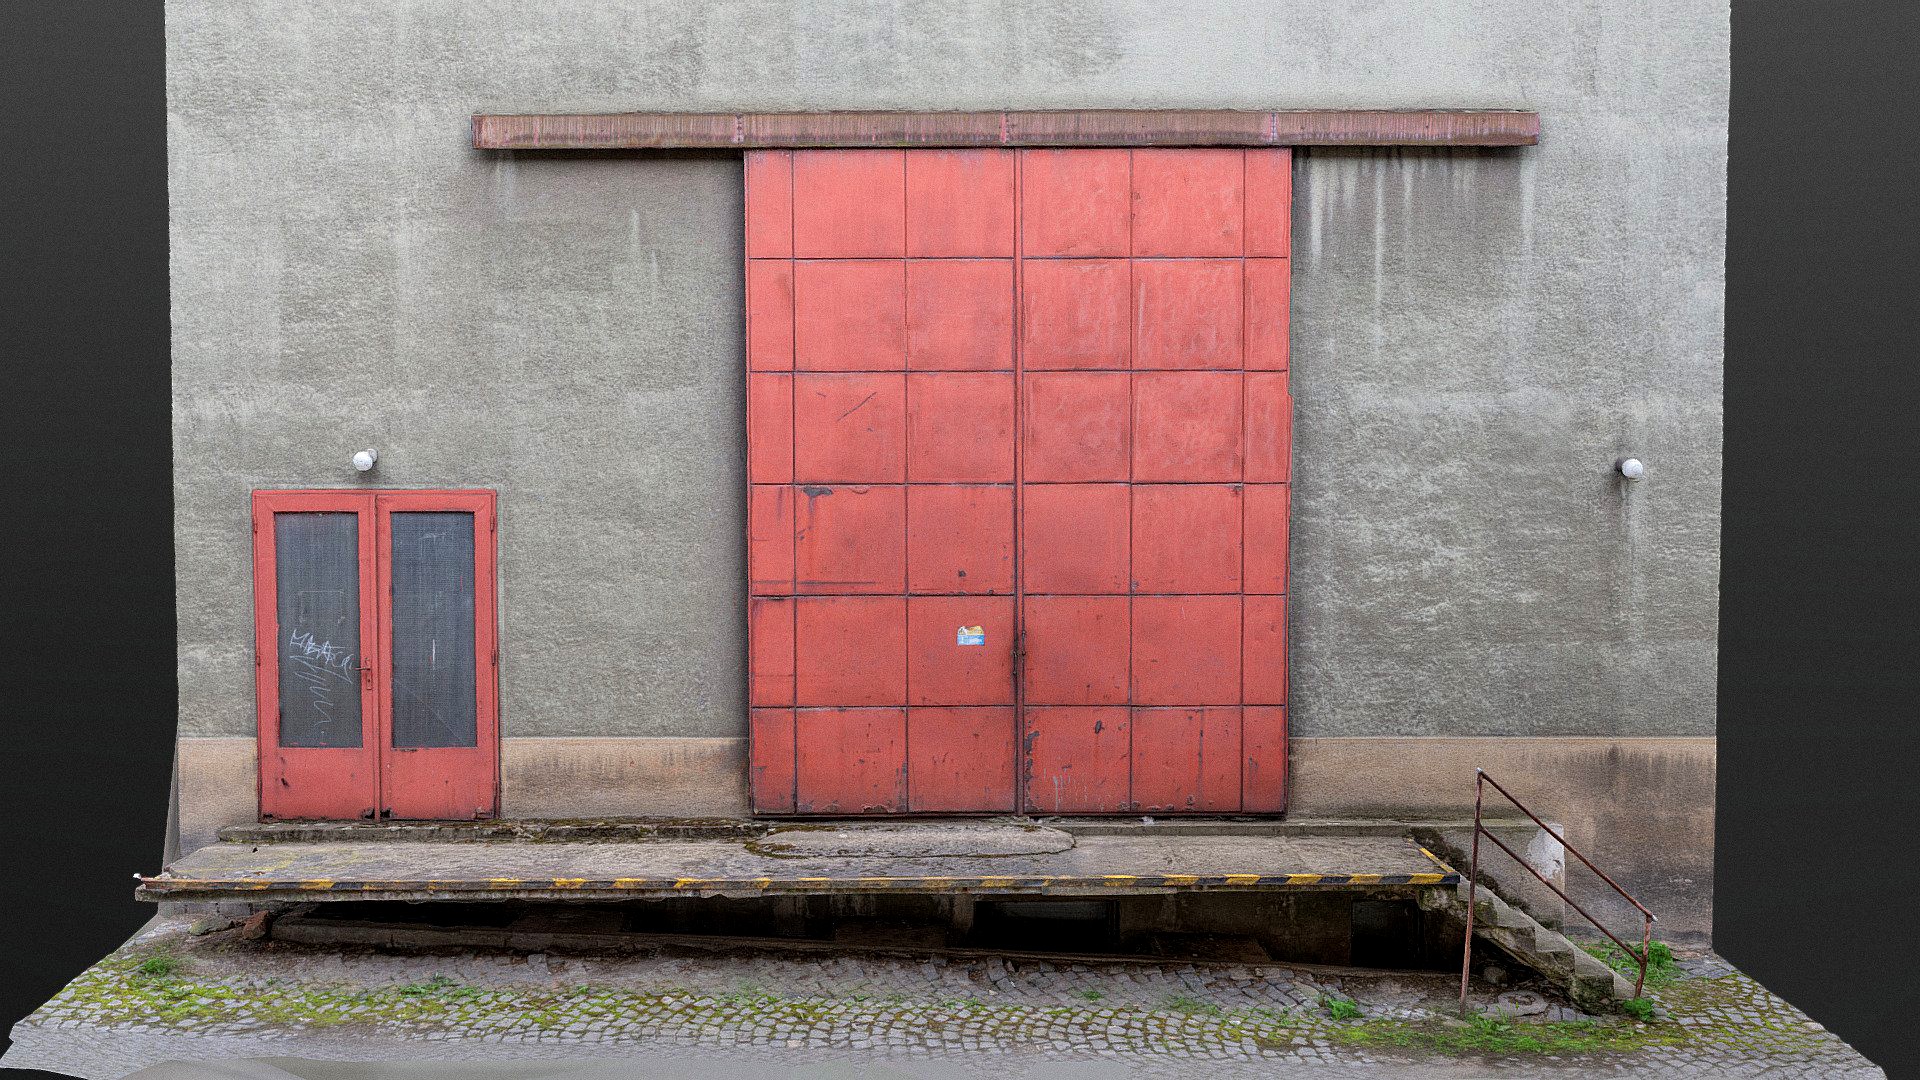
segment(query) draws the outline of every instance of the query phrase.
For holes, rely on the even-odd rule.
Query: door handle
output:
[[[364,687],[370,690],[374,688],[374,665],[363,663],[358,666],[358,670],[363,673]]]

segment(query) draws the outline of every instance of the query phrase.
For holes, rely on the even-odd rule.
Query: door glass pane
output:
[[[358,544],[359,515],[348,512],[275,513],[274,537],[276,553],[280,745],[285,747],[348,748],[361,746],[362,718]]]
[[[477,746],[475,629],[474,520],[471,512],[396,512],[391,515],[392,559],[392,737],[395,748]]]

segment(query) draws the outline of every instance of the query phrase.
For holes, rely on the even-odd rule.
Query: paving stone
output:
[[[242,1056],[272,1039],[277,1053],[323,1057],[402,1055],[409,1043],[476,1060],[644,1052],[677,1045],[773,1065],[825,1050],[856,1057],[1022,1055],[1148,1062],[1156,1074],[1213,1078],[1231,1061],[1259,1070],[1282,1060],[1365,1069],[1438,1057],[1433,1049],[1376,1050],[1357,1041],[1361,1033],[1441,1031],[1454,1013],[1457,982],[1446,974],[1367,975],[1179,962],[1100,963],[909,954],[721,954],[663,949],[647,955],[531,957],[324,953],[278,943],[242,943],[190,936],[184,923],[162,925],[91,970],[15,1029],[15,1047],[6,1064],[114,1077],[142,1064],[141,1052],[201,1057],[230,1042]],[[1882,1075],[1837,1038],[1710,953],[1681,956],[1679,983],[1649,993],[1668,1020],[1642,1029],[1621,1018],[1594,1019],[1556,999],[1514,1024],[1588,1023],[1629,1036],[1626,1050],[1488,1059],[1517,1073],[1862,1077]],[[1368,1018],[1336,1024],[1318,1003],[1325,992],[1354,998]],[[175,976],[142,976],[134,969],[156,949],[184,958]],[[1549,988],[1537,985],[1474,987],[1474,1008]]]

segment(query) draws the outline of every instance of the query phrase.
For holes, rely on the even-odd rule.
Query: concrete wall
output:
[[[492,486],[500,491],[503,728],[509,739],[739,739],[743,726],[740,162],[727,154],[507,155],[468,148],[469,113],[673,109],[1176,107],[1519,107],[1542,113],[1546,140],[1519,151],[1303,151],[1297,159],[1293,328],[1296,411],[1293,630],[1294,731],[1306,738],[1508,736],[1627,740],[1713,734],[1728,17],[1725,1],[1622,4],[1587,0],[1448,0],[1387,6],[1272,0],[1174,8],[1147,0],[1023,0],[1017,3],[654,2],[168,0],[181,731],[188,739],[250,736],[253,724],[246,492],[255,487],[352,486],[351,451],[378,446],[380,486]],[[1623,451],[1647,459],[1650,479],[1627,490],[1608,471]],[[1612,788],[1568,788],[1543,800],[1612,798]],[[1708,800],[1711,787],[1629,797]],[[1711,841],[1687,870],[1706,889]],[[655,796],[676,785],[633,773]]]

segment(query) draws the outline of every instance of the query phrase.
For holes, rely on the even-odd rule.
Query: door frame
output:
[[[466,812],[447,812],[417,819],[481,819],[498,817],[500,804],[497,494],[487,489],[270,489],[251,492],[253,554],[257,745],[256,808],[261,820],[317,817],[324,820],[376,820],[392,817],[395,802],[422,799],[414,790],[424,773],[473,777],[483,790],[477,800],[473,786],[460,793],[466,802],[482,802]],[[412,511],[454,511],[474,514],[475,747],[392,749],[391,514]],[[353,749],[279,747],[279,668],[278,583],[274,515],[283,512],[351,512],[359,516],[361,746]],[[282,788],[299,786],[299,807],[319,813],[287,813],[288,804],[275,798]],[[435,760],[395,768],[402,756],[429,755]]]

